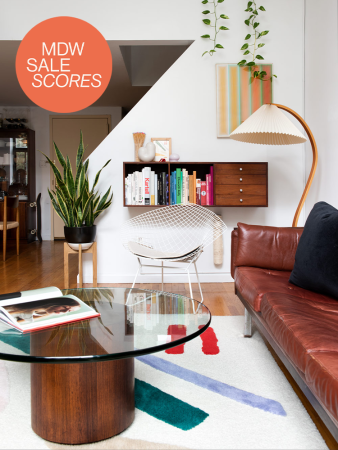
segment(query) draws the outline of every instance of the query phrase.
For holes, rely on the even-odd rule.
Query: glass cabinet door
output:
[[[24,131],[20,133],[13,133],[13,137],[0,137],[0,191],[6,191],[10,196],[15,195],[19,195],[19,200],[28,200],[28,146],[27,135]]]

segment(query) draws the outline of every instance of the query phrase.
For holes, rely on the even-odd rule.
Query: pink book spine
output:
[[[211,166],[210,169],[210,193],[211,191],[210,200],[210,205],[213,205],[214,203],[214,196],[213,187],[214,183],[213,172],[213,166]]]
[[[210,205],[210,176],[208,173],[206,176],[206,205]]]

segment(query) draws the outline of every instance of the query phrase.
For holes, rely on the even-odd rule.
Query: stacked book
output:
[[[157,174],[151,170],[151,167],[144,167],[141,172],[140,170],[128,175],[125,179],[125,205],[169,205],[169,194],[168,175],[165,171]]]
[[[196,178],[196,171],[189,175],[188,170],[184,169],[178,168],[173,172],[171,172],[170,181],[170,204],[182,204],[193,203],[204,206],[207,205],[213,205],[213,165],[210,168],[210,173],[206,175],[206,180],[201,180],[200,178]]]

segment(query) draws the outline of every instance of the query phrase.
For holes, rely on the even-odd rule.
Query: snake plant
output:
[[[111,186],[102,197],[95,189],[97,185],[102,170],[109,164],[111,160],[107,161],[100,171],[96,175],[92,188],[90,190],[87,172],[89,164],[88,158],[83,164],[84,147],[82,131],[80,131],[80,141],[77,153],[76,162],[76,173],[74,178],[70,161],[68,156],[65,158],[54,141],[53,144],[57,158],[63,169],[63,177],[57,167],[49,157],[44,154],[54,173],[56,182],[55,190],[48,190],[49,195],[54,209],[67,227],[93,226],[94,222],[99,215],[111,205],[112,201],[113,193],[110,194]]]

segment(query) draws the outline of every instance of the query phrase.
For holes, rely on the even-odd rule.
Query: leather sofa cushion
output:
[[[261,301],[264,294],[270,292],[276,292],[288,295],[290,294],[299,297],[321,302],[325,302],[328,300],[332,300],[329,297],[305,290],[288,282],[290,272],[278,271],[248,267],[237,267],[235,271],[235,278],[236,288],[246,301],[248,301],[257,312],[260,312],[261,308]]]
[[[336,352],[314,352],[309,355],[305,373],[306,380],[312,392],[319,398],[321,402],[337,422],[338,420],[338,347]]]
[[[289,295],[277,293],[268,293],[263,296],[261,303],[261,312],[262,316],[271,330],[275,338],[285,352],[301,372],[305,372],[310,352],[333,351],[338,350],[338,302],[328,297],[321,301]]]
[[[249,225],[238,222],[238,245],[236,258],[235,262],[236,266],[247,266],[265,268],[273,270],[291,271],[293,269],[297,247],[303,228],[284,228],[263,226]]]

